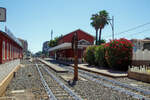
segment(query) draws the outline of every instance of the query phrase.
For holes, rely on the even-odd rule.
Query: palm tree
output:
[[[96,31],[96,46],[98,43],[97,44],[98,41],[98,34],[99,24],[99,20],[98,19],[99,15],[97,14],[93,14],[91,18],[92,21],[91,24],[95,29]]]
[[[108,23],[109,15],[107,11],[105,10],[101,10],[103,11],[100,11],[98,16],[99,28],[100,29],[99,34],[99,45],[101,41],[101,36],[102,30]]]

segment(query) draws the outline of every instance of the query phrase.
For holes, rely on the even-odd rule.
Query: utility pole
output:
[[[114,41],[114,16],[112,16],[112,18],[113,19],[108,19],[109,24],[110,23],[112,30],[112,38]],[[109,21],[111,20],[111,22]]]
[[[53,30],[51,30],[51,40],[53,40]]]
[[[114,16],[112,16],[112,19],[107,19],[106,17],[102,17],[105,18],[107,20],[108,20],[109,23],[112,29],[112,38],[114,41]],[[109,21],[111,20],[111,22]]]
[[[114,41],[114,16],[112,16],[112,38]]]

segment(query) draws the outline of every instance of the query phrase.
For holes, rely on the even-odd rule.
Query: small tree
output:
[[[103,39],[99,41],[96,43],[99,45],[106,43],[106,40]]]
[[[58,42],[59,38],[57,36],[54,40],[50,40],[49,45],[51,47],[57,46],[58,44]]]
[[[63,37],[63,35],[62,35],[58,37],[54,37],[56,38],[54,40],[50,40],[49,42],[49,46],[52,47],[59,45],[58,44],[59,39]]]

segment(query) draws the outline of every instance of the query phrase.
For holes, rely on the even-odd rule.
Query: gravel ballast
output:
[[[73,90],[76,92],[74,93],[76,93],[86,100],[133,100],[135,99],[130,96],[122,93],[120,93],[111,89],[105,87],[95,82],[89,80],[87,81],[80,80],[78,81],[74,84],[72,84],[72,80],[69,81],[71,82],[68,82],[62,79],[61,76],[62,75],[70,75],[73,73],[69,73],[69,72],[65,74],[57,73],[56,72],[52,70],[47,66],[47,69],[48,67],[50,71],[54,73],[57,77],[69,87]]]
[[[24,60],[25,61],[21,61],[21,62],[23,65],[18,71],[15,75],[15,76],[10,83],[7,88],[6,92],[6,96],[13,96],[12,91],[21,90],[29,91],[29,92],[33,94],[34,98],[37,98],[34,100],[41,100],[39,99],[45,100],[47,99],[47,95],[41,82],[39,74],[37,71],[37,70],[34,64],[28,61]],[[25,95],[27,94],[22,94]]]
[[[60,76],[64,75],[69,76],[73,76],[73,73],[71,72],[62,73],[58,73],[51,69],[47,66],[38,61],[36,61],[33,63],[29,62],[29,61],[24,60],[22,61],[21,61],[24,66],[21,67],[18,71],[13,79],[9,85],[6,92],[6,96],[12,96],[11,92],[14,90],[27,90],[31,92],[37,99],[34,100],[47,100],[48,97],[41,82],[39,74],[35,66],[35,62],[36,63],[38,64],[40,68],[43,67],[45,67],[53,74],[64,84],[67,86],[84,100],[138,100],[129,95],[128,95],[124,93],[116,91],[112,88],[109,88],[104,85],[98,83],[87,78],[82,76],[82,75],[79,77],[84,78],[75,82],[71,81],[73,80],[71,79],[68,81],[65,80]],[[49,85],[49,86],[53,85],[53,81],[52,83],[50,77],[46,72],[42,71],[42,73],[46,79],[46,81]],[[127,79],[115,79],[117,80],[121,82],[122,81]],[[100,80],[107,84],[109,84],[109,82],[106,82],[102,80]],[[79,75],[81,74],[83,73],[79,73]],[[63,66],[62,66],[62,67],[66,68]],[[67,100],[69,99],[64,99]],[[119,88],[121,88],[120,86]],[[57,95],[56,93],[55,95]]]

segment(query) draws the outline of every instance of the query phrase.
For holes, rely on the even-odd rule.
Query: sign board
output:
[[[0,22],[6,22],[6,9],[1,7],[0,8]]]

